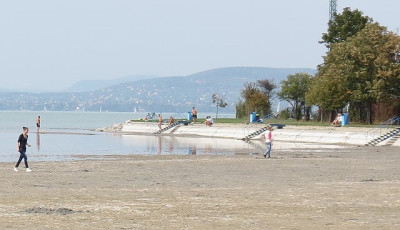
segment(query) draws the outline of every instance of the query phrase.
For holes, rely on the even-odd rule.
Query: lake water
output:
[[[188,154],[232,155],[237,154],[262,153],[266,147],[261,141],[253,141],[249,143],[240,140],[216,138],[189,137],[162,135],[125,135],[113,133],[94,132],[98,128],[107,127],[133,119],[143,118],[147,113],[124,113],[102,112],[64,112],[0,111],[0,162],[15,162],[19,156],[17,149],[17,140],[22,131],[23,126],[30,128],[28,143],[32,145],[27,151],[29,161],[63,161],[77,159],[83,157],[97,157],[117,155],[164,155],[173,154],[177,155]],[[323,145],[316,143],[275,142],[273,147],[274,151],[297,151],[318,152],[324,149],[344,148],[343,146],[333,145]],[[41,134],[36,133],[36,118],[39,114],[41,118]],[[187,114],[170,114],[164,113],[163,117],[167,118],[171,115],[177,118],[185,118]],[[218,117],[231,117],[234,115],[223,114]]]
[[[56,112],[8,111],[0,111],[0,162],[9,162],[16,161],[19,155],[17,151],[17,140],[22,131],[22,126],[30,127],[28,143],[32,145],[27,151],[29,161],[40,161],[69,160],[78,158],[83,155],[96,157],[99,156],[121,154],[119,155],[142,154],[146,155],[169,154],[217,154],[230,155],[245,151],[251,151],[254,147],[242,141],[226,139],[210,138],[200,138],[178,137],[157,135],[122,135],[118,134],[97,132],[93,131],[98,128],[110,126],[116,123],[121,123],[127,120],[143,118],[146,114],[142,113],[85,112]],[[44,133],[36,134],[36,117],[41,115],[41,129]],[[172,115],[177,118],[184,118],[187,114],[165,114],[164,112],[163,116],[168,117]],[[226,114],[218,117],[232,117],[232,115]]]

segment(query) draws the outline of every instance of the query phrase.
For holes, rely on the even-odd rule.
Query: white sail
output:
[[[277,106],[277,113],[280,113],[280,101]]]

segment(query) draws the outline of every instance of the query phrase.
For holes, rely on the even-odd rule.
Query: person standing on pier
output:
[[[192,115],[193,123],[196,123],[197,117],[197,111],[195,107],[193,107],[192,111]]]
[[[38,134],[40,130],[40,116],[38,116],[36,120],[37,132]]]
[[[161,115],[161,114],[158,115],[159,119],[158,122],[158,126],[161,131],[162,128],[162,123],[163,119]]]

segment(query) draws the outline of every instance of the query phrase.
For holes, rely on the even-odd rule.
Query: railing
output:
[[[382,123],[371,129],[366,132],[365,133],[366,140],[367,142],[378,137],[382,135],[382,129],[386,129],[393,128],[393,126],[397,125],[398,127],[400,124],[400,118],[399,116],[395,116],[391,118]]]
[[[276,113],[272,113],[265,115],[262,119],[262,121],[252,122],[251,122],[243,128],[243,132],[245,137],[247,137],[257,132],[261,129],[265,127],[265,123],[267,123],[267,119],[275,118],[279,115]],[[260,127],[260,124],[264,124],[264,125]],[[256,131],[253,130],[256,129]],[[269,125],[268,123],[267,125]]]
[[[170,125],[166,126],[163,128],[153,133],[156,134],[160,134],[170,129],[178,126],[182,124],[181,122],[176,122],[178,123],[174,123]]]
[[[263,120],[264,118],[263,122],[268,119],[275,118],[277,118],[279,114],[277,113],[269,113],[271,114],[266,114],[268,115],[264,116]]]
[[[171,116],[176,120],[186,120],[187,118],[187,113],[175,113]]]
[[[259,122],[253,122],[255,123],[250,123],[244,127],[243,128],[243,135],[246,136],[250,135],[251,133],[255,132],[254,129],[258,130],[259,128],[260,130],[260,124],[263,124]]]

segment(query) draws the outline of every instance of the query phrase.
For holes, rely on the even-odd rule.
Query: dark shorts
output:
[[[38,124],[37,122],[36,125],[39,129],[40,125],[39,122]]]
[[[196,118],[197,118],[197,115],[194,115],[191,117]]]

